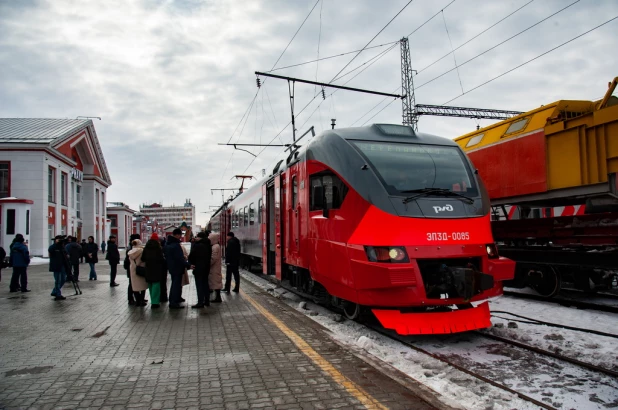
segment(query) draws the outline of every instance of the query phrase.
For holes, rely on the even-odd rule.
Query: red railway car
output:
[[[230,229],[240,239],[244,261],[261,261],[264,274],[275,274],[277,279],[324,303],[331,303],[341,308],[349,319],[356,319],[363,310],[370,310],[384,326],[401,334],[452,333],[490,326],[488,303],[472,304],[502,294],[502,281],[514,278],[514,262],[498,255],[491,233],[489,199],[481,179],[460,147],[448,139],[417,133],[409,126],[375,124],[367,127],[327,130],[301,147],[292,150],[286,160],[279,162],[271,175],[225,204],[212,216],[211,229],[220,231],[223,239]]]

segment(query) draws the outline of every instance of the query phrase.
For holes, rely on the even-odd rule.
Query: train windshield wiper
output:
[[[410,196],[403,199],[403,203],[406,204],[420,197],[432,195],[439,196],[443,196],[454,197],[463,201],[471,205],[474,201],[470,198],[464,195],[442,188],[421,188],[423,189],[418,189],[399,191],[402,193],[416,193],[416,195]]]

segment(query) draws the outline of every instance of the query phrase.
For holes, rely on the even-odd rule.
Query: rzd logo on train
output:
[[[448,204],[444,206],[433,206],[435,213],[446,212],[453,212],[454,209],[453,209],[452,205]]]

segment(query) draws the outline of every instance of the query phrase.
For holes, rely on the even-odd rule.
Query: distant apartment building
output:
[[[183,222],[192,227],[196,225],[196,217],[195,206],[191,203],[190,199],[187,199],[183,206],[164,206],[161,204],[156,203],[149,205],[142,205],[140,208],[140,213],[152,219],[156,219],[157,223],[161,226],[180,226]]]

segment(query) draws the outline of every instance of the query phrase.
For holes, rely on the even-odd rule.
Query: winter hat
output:
[[[208,234],[205,232],[201,232],[197,233],[196,237],[202,239],[206,239],[208,238]]]
[[[156,232],[152,234],[150,238],[152,240],[159,240],[159,237],[157,233]]]
[[[14,239],[15,242],[24,242],[24,237],[23,235],[18,233],[18,235],[17,233]]]
[[[131,234],[130,237],[130,241],[132,241],[136,239],[141,239],[140,235],[138,234]]]

